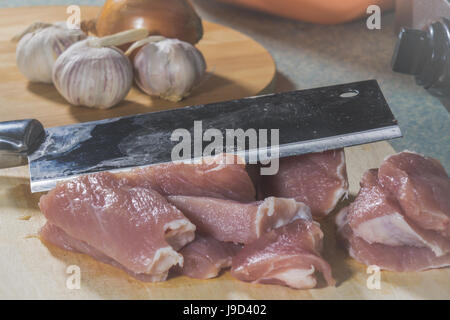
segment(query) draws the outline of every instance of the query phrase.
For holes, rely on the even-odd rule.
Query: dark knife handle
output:
[[[31,153],[41,144],[45,137],[45,131],[42,124],[38,120],[32,119],[27,119],[23,120],[19,120],[3,122],[0,122],[0,168],[5,168],[23,165],[27,163],[27,156]]]

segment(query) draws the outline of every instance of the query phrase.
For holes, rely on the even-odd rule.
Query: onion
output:
[[[193,44],[197,43],[203,35],[202,21],[189,2],[185,0],[107,0],[103,6],[97,19],[82,22],[82,30],[89,31],[99,37],[114,34],[126,30],[134,28],[144,28],[148,30],[150,35],[161,35],[168,38],[175,38]]]

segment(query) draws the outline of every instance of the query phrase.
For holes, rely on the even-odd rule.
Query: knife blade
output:
[[[278,157],[283,157],[333,149],[401,137],[401,131],[386,101],[376,80],[364,81],[318,88],[265,95],[203,105],[185,107],[177,109],[102,120],[45,129],[45,135],[37,146],[28,153],[31,192],[40,192],[52,189],[60,181],[73,178],[80,175],[104,171],[119,171],[172,161],[172,150],[179,142],[170,138],[176,129],[183,129],[195,137],[195,125],[201,122],[202,130],[217,129],[225,135],[227,129],[255,129],[278,130]],[[250,154],[263,151],[246,145],[244,150],[234,149],[230,152],[242,154],[247,161]],[[202,148],[207,143],[203,141]]]

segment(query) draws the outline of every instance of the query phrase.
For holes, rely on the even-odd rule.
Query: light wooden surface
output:
[[[37,118],[47,127],[114,117],[162,110],[182,106],[201,104],[252,96],[270,90],[273,84],[276,68],[271,55],[259,44],[250,38],[230,28],[204,21],[205,34],[197,46],[204,54],[208,67],[209,77],[202,85],[195,89],[190,97],[178,103],[174,103],[147,96],[134,86],[124,101],[114,108],[107,110],[100,110],[70,106],[51,84],[29,83],[17,68],[15,61],[15,44],[9,41],[13,36],[20,32],[33,22],[38,21],[52,22],[67,20],[66,7],[60,5],[52,7],[25,7],[5,9],[0,9],[0,121],[12,120],[26,118]],[[81,6],[81,19],[88,19],[96,16],[99,8]]]
[[[381,290],[369,290],[366,285],[367,278],[366,267],[347,257],[344,251],[336,244],[332,216],[321,223],[325,233],[325,257],[331,264],[338,287],[307,290],[295,290],[279,286],[249,284],[233,279],[227,272],[215,280],[195,280],[181,276],[162,283],[146,284],[135,280],[123,272],[107,265],[99,263],[84,255],[70,253],[52,246],[46,247],[34,236],[45,221],[37,206],[40,194],[30,194],[27,166],[0,170],[0,298],[101,299],[327,299],[425,299],[450,298],[450,269],[434,270],[418,273],[403,273],[381,272]],[[14,64],[14,47],[6,39],[33,20],[55,20],[64,15],[64,10],[57,7],[50,10],[43,8],[0,9],[0,120],[14,119],[22,117],[36,117],[49,126],[91,120],[136,112],[159,110],[173,105],[150,99],[135,90],[127,97],[128,102],[109,112],[102,112],[68,106],[51,86],[29,85],[18,72]],[[271,57],[258,45],[239,33],[211,24],[206,24],[207,32],[199,47],[205,52],[210,68],[216,67],[214,73],[222,78],[212,78],[211,82],[218,84],[206,91],[204,87],[185,103],[191,104],[255,94],[269,84],[275,71]],[[395,152],[387,142],[346,148],[347,163],[351,192],[354,196],[359,188],[358,183],[364,171],[370,168],[379,166],[384,157]],[[66,282],[70,275],[65,272],[70,265],[79,266],[81,271],[81,289],[67,289]],[[84,11],[95,12],[91,7]],[[260,53],[249,54],[253,50]],[[228,45],[221,44],[224,40]]]

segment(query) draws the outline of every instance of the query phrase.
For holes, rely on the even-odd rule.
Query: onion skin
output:
[[[104,5],[96,21],[84,21],[83,26],[97,36],[101,37],[134,28],[146,28],[150,35],[161,35],[170,38],[175,38],[193,44],[197,43],[203,36],[203,29],[201,20],[189,2],[185,0],[107,0]]]

